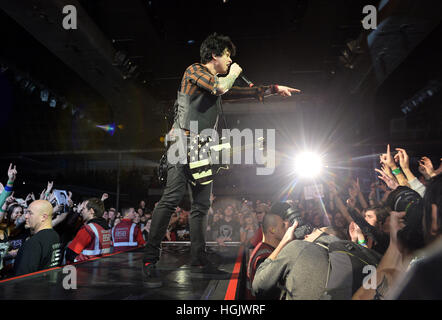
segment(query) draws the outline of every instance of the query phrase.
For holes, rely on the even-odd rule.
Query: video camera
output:
[[[423,199],[416,191],[404,186],[400,186],[391,192],[387,199],[386,204],[392,211],[401,212],[405,211],[406,213],[403,219],[404,221],[405,227],[397,232],[397,236],[403,246],[410,250],[416,250],[424,247],[423,223]]]

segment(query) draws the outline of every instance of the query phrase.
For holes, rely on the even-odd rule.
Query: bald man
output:
[[[15,262],[14,269],[15,275],[21,275],[34,272],[41,270],[58,266],[61,260],[61,247],[59,235],[52,228],[52,219],[53,209],[51,203],[45,200],[36,200],[31,203],[26,212],[26,227],[30,229],[32,235],[19,250]]]
[[[248,284],[250,290],[253,281],[256,271],[259,266],[275,249],[279,244],[283,237],[288,227],[288,224],[280,215],[271,213],[267,213],[263,218],[262,227],[263,237],[262,242],[258,243],[258,244],[253,251],[250,256],[247,272]]]

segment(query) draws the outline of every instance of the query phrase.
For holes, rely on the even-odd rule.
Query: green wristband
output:
[[[401,173],[401,172],[400,168],[397,168],[393,170],[392,169],[392,173],[395,175],[397,175]]]

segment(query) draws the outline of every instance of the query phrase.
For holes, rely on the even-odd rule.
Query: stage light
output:
[[[53,108],[57,107],[56,106],[57,101],[56,100],[54,97],[51,97],[49,101],[49,106]]]
[[[113,124],[103,125],[97,125],[95,126],[107,132],[111,135],[112,135],[112,137],[115,132],[115,123],[111,123]]]
[[[313,178],[317,176],[321,172],[322,168],[322,161],[319,155],[312,152],[303,152],[296,156],[295,161],[295,170],[298,175],[303,178]]]
[[[48,90],[42,90],[40,94],[41,100],[43,102],[47,102],[49,98],[49,94]]]

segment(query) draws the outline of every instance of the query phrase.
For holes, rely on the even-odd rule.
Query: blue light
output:
[[[49,98],[49,94],[48,90],[42,90],[40,95],[41,99],[43,102],[47,102]]]
[[[57,103],[55,98],[51,98],[49,102],[49,106],[53,108],[57,107],[56,106],[56,102]]]

